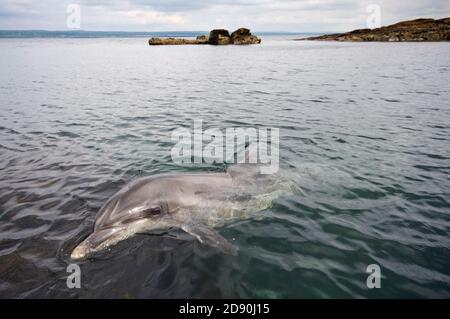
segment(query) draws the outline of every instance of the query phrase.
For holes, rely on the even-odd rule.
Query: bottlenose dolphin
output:
[[[74,249],[71,255],[72,260],[84,260],[94,253],[105,249],[138,233],[142,233],[154,230],[165,230],[173,228],[181,229],[195,237],[202,244],[218,248],[224,252],[233,255],[237,254],[237,249],[213,229],[235,219],[245,219],[250,217],[255,213],[270,207],[273,199],[284,194],[293,192],[292,184],[283,182],[280,178],[274,175],[260,175],[258,167],[248,164],[231,166],[225,173],[164,174],[141,178],[129,184],[113,196],[102,206],[97,215],[93,233],[89,236]]]

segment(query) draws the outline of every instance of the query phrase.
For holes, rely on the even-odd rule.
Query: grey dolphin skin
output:
[[[202,244],[215,247],[228,254],[236,255],[237,249],[215,231],[213,227],[219,227],[228,221],[248,218],[257,212],[270,207],[272,200],[282,194],[290,192],[290,187],[279,187],[280,183],[275,182],[274,176],[265,176],[258,174],[259,170],[247,164],[230,167],[226,173],[172,174],[156,175],[139,179],[126,186],[106,202],[98,213],[95,224],[93,233],[75,248],[70,256],[74,260],[82,260],[138,233],[175,228],[181,229],[195,237]]]

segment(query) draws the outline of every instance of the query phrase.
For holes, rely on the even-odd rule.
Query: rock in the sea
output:
[[[228,30],[222,29],[215,29],[210,32],[209,36],[205,35],[198,36],[194,41],[194,39],[172,38],[151,38],[149,41],[149,45],[196,45],[200,44],[223,45],[234,44],[238,45],[253,44],[257,44],[261,43],[261,39],[251,34],[250,30],[245,28],[241,28],[233,32],[230,37]]]
[[[204,44],[208,44],[208,40],[198,40],[200,39],[194,40],[179,38],[151,38],[149,41],[149,45],[181,45]]]
[[[251,34],[250,30],[246,28],[239,28],[238,30],[234,31],[231,35],[231,43],[236,45],[240,45],[257,44],[261,43],[261,39]]]
[[[419,19],[401,22],[396,24],[374,29],[362,29],[340,34],[333,34],[307,38],[298,40],[317,40],[352,41],[381,41],[392,42],[411,41],[415,42],[426,41],[450,41],[450,18],[438,19],[440,20],[428,19]]]
[[[201,36],[197,36],[196,40],[198,41],[202,41],[207,42],[209,41],[209,36],[205,35],[199,35]]]
[[[210,44],[217,45],[226,45],[231,43],[230,36],[228,30],[222,29],[215,29],[210,32],[209,39]]]

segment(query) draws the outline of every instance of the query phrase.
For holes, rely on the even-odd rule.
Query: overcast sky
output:
[[[193,30],[209,30],[213,28],[221,28],[234,29],[244,25],[255,31],[278,31],[311,32],[343,31],[365,27],[368,14],[366,10],[368,5],[372,3],[378,4],[381,9],[381,23],[385,25],[402,20],[423,17],[441,18],[450,16],[450,0],[68,0],[0,0],[0,29],[32,29],[67,30],[67,5],[74,3],[81,6],[81,28],[85,30],[162,31]]]

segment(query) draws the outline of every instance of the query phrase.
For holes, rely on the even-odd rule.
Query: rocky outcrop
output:
[[[191,45],[208,44],[208,40],[201,39],[197,38],[196,40],[185,39],[181,38],[151,38],[149,41],[149,45]]]
[[[450,18],[438,19],[440,20],[428,19],[419,19],[401,22],[399,23],[374,29],[360,29],[346,33],[325,35],[316,37],[311,37],[297,40],[350,41],[380,41],[393,42],[410,41],[414,42],[429,41],[450,41]]]
[[[149,45],[197,45],[201,44],[222,45],[234,44],[235,45],[242,45],[259,44],[261,43],[261,39],[251,34],[250,30],[245,28],[241,28],[233,32],[230,36],[228,30],[222,29],[215,29],[210,32],[209,36],[205,35],[198,36],[195,40],[191,39],[175,38],[151,38],[149,41]]]
[[[232,44],[239,45],[259,44],[261,43],[261,39],[251,34],[250,30],[245,28],[241,28],[232,33],[230,39]]]
[[[210,44],[215,45],[226,45],[231,43],[230,39],[230,35],[228,31],[229,30],[219,29],[215,29],[210,32],[209,39]]]
[[[201,36],[197,36],[196,40],[199,41],[205,42],[209,42],[209,36],[205,35],[199,35]]]

